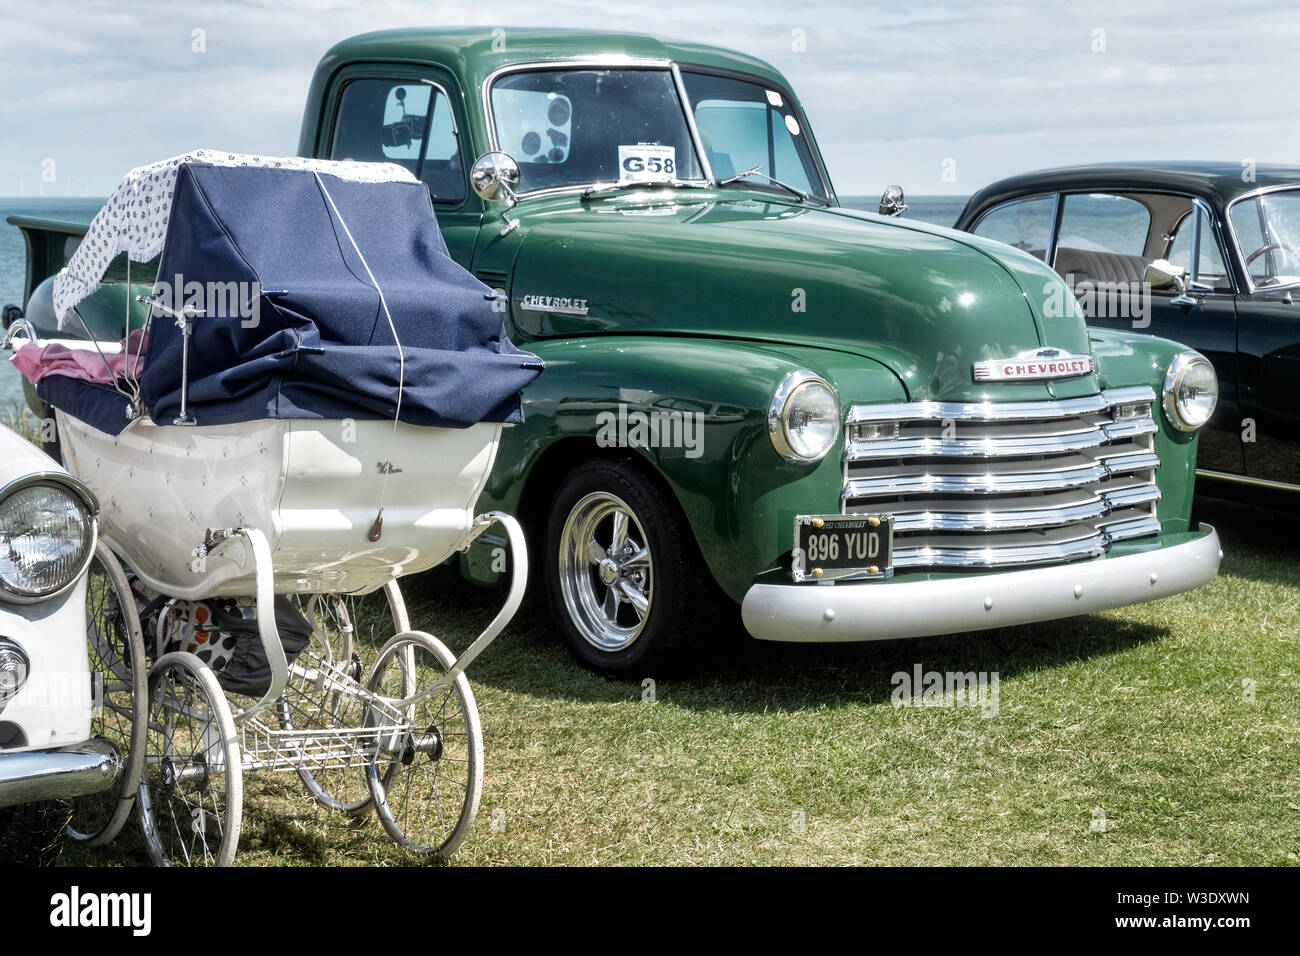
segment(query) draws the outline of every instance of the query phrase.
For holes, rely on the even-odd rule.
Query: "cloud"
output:
[[[60,178],[53,192],[104,194],[127,168],[200,145],[273,154],[294,152],[307,88],[316,61],[333,43],[355,33],[391,27],[440,24],[585,26],[720,42],[766,59],[785,72],[802,100],[840,194],[877,193],[887,182],[900,182],[913,193],[970,192],[992,179],[1035,167],[1094,159],[1296,159],[1300,154],[1300,115],[1293,55],[1300,41],[1300,11],[1284,0],[1240,4],[1227,11],[1211,0],[1182,0],[1177,15],[1120,2],[951,2],[918,9],[887,3],[813,3],[797,9],[782,0],[635,3],[618,0],[561,0],[541,10],[534,0],[467,6],[402,0],[363,2],[220,0],[206,2],[0,1],[0,195],[37,183],[43,159],[56,158]],[[939,178],[944,159],[955,161],[956,182]]]

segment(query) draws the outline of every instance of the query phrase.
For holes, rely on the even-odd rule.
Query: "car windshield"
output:
[[[520,168],[520,192],[598,184],[704,180],[671,71],[665,68],[623,69],[571,68],[522,71],[506,74],[492,84],[490,98],[498,148],[514,157]]]
[[[1231,207],[1229,218],[1248,273],[1257,289],[1300,283],[1300,190],[1288,190],[1263,194],[1236,203]]]
[[[726,180],[756,169],[765,179],[752,176],[736,179],[734,185],[763,191],[786,192],[773,179],[824,202],[829,199],[802,125],[788,94],[760,81],[682,70],[682,77],[696,125],[713,175],[717,180]]]

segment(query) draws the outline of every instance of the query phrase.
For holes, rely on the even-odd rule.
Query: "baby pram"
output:
[[[149,850],[158,864],[229,864],[242,826],[242,774],[254,770],[295,770],[322,804],[355,814],[374,808],[390,837],[418,853],[449,855],[464,839],[477,809],[483,768],[478,710],[463,670],[503,629],[519,606],[528,572],[524,538],[511,516],[473,511],[494,461],[502,428],[521,419],[519,392],[542,369],[539,359],[510,345],[491,292],[448,258],[425,187],[398,166],[250,157],[202,152],[133,171],[97,218],[54,290],[63,327],[78,327],[77,302],[94,291],[115,255],[145,262],[160,252],[147,325],[120,343],[58,340],[83,360],[65,368],[41,364],[41,343],[20,343],[15,364],[38,371],[37,393],[54,408],[66,466],[97,495],[101,509],[95,599],[115,610],[89,629],[99,707],[126,758],[122,785],[78,807],[73,833],[96,843],[113,839],[136,801]],[[458,659],[430,634],[412,630],[397,579],[446,561],[494,523],[503,525],[510,543],[511,582],[503,610]],[[355,647],[357,597],[382,590],[388,604],[387,640],[366,667]],[[222,670],[243,652],[239,680]]]

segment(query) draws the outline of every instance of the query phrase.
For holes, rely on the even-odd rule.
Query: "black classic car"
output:
[[[1244,163],[1135,163],[1079,166],[1028,173],[999,181],[974,194],[959,217],[955,228],[1006,242],[1051,265],[1070,285],[1089,325],[1144,332],[1186,343],[1211,360],[1221,382],[1218,409],[1200,437],[1198,472],[1213,493],[1241,497],[1262,486],[1297,493],[1282,498],[1300,509],[1300,408],[1294,396],[1300,370],[1300,166],[1268,166]]]

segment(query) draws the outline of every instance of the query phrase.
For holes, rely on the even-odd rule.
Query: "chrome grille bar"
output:
[[[852,406],[847,416],[842,512],[890,514],[894,517],[894,568],[993,569],[1077,560],[1104,554],[1112,541],[1147,536],[1161,531],[1155,507],[1161,496],[1154,477],[1160,461],[1154,451],[1156,394],[1148,387],[1114,389],[1082,398],[1040,402],[974,403],[923,402]]]

